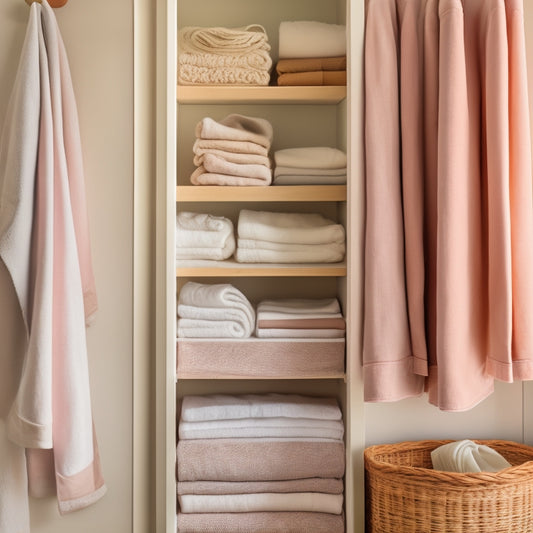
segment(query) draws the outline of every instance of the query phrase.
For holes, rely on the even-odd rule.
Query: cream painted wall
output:
[[[99,310],[95,323],[88,332],[88,341],[94,416],[108,493],[101,501],[89,508],[63,517],[58,516],[55,499],[31,502],[32,533],[132,533],[132,477],[133,443],[132,439],[133,307],[133,50],[133,0],[70,0],[67,5],[56,12],[69,57],[78,105],[82,137],[94,265],[99,298]],[[0,8],[0,127],[3,121],[24,35],[29,8],[23,0],[1,0]],[[6,284],[0,282],[0,318],[7,312]]]

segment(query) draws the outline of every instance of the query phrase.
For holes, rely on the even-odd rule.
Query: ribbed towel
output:
[[[438,470],[463,473],[474,472],[496,472],[512,466],[500,453],[486,445],[479,445],[470,440],[462,440],[442,445],[431,452],[431,457],[434,469]]]
[[[295,479],[321,477],[328,478],[339,478],[344,475],[345,461],[345,451],[343,442],[312,440],[236,439],[199,439],[179,441],[177,447],[177,481],[196,481],[200,480],[225,481],[259,481]]]
[[[274,159],[276,167],[289,167],[303,169],[346,169],[347,163],[347,158],[346,153],[339,149],[328,147],[303,147],[299,148],[291,148],[281,149],[274,152]]]
[[[246,210],[242,209],[239,214],[238,225],[238,237],[242,239],[262,240],[280,243],[313,244],[345,243],[345,232],[343,226],[332,221],[320,214],[308,213],[280,213]]]
[[[335,440],[342,440],[344,432],[344,426],[342,420],[327,420],[304,418],[274,417],[267,418],[253,418],[189,422],[181,420],[179,424],[179,439],[236,438],[264,438],[268,437],[291,438],[325,438]]]
[[[329,494],[309,492],[284,493],[274,493],[237,494],[215,495],[179,495],[178,499],[181,512],[186,513],[231,513],[296,511],[305,512],[315,512],[328,513],[340,515],[342,511],[343,501],[343,494]]]
[[[176,259],[205,259],[222,260],[231,256],[235,250],[235,241],[233,223],[225,217],[187,212],[181,212],[176,214],[176,224],[175,245]]]
[[[334,478],[308,478],[306,479],[300,479],[280,481],[240,482],[210,481],[191,481],[193,482],[181,481],[177,482],[177,494],[243,494],[268,492],[273,493],[306,492],[318,492],[332,494],[341,494],[343,491],[343,483],[342,479]]]
[[[247,68],[235,67],[204,67],[189,64],[191,61],[198,62],[199,54],[187,63],[182,56],[178,76],[178,83],[181,85],[251,85],[264,86],[269,84],[270,78],[269,72]]]
[[[279,58],[309,58],[342,56],[346,55],[346,27],[343,25],[337,25],[314,21],[281,21],[279,28]]]
[[[224,394],[202,395],[188,395],[183,398],[181,416],[183,421],[196,421],[279,417],[302,418],[325,420],[341,420],[342,416],[338,403],[334,397],[319,397],[288,394],[268,393],[270,394],[252,394],[234,395]]]
[[[237,114],[230,114],[218,122],[209,117],[205,117],[197,124],[195,132],[197,138],[206,139],[213,139],[252,142],[268,148],[271,144],[273,137],[273,129],[271,123],[265,119]]]
[[[177,518],[177,533],[183,533],[324,533],[344,533],[344,516],[327,513],[303,512],[259,512],[257,513],[196,513],[192,514],[178,513]]]

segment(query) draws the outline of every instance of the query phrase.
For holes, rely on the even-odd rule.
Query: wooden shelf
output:
[[[346,380],[346,374],[331,375],[333,374],[307,376],[303,377],[293,376],[277,375],[262,377],[255,376],[253,377],[215,373],[193,374],[178,372],[177,375],[177,380],[240,380],[244,381],[257,380],[265,381],[270,380],[327,380],[338,379],[344,381]]]
[[[246,104],[251,103],[266,104],[337,104],[346,98],[347,91],[345,86],[251,86],[183,86],[177,85],[177,101],[181,104]]]
[[[206,261],[181,261],[176,270],[176,277],[344,277],[347,273],[346,263],[316,264],[285,264],[239,263],[234,260],[218,261]]]
[[[203,186],[187,185],[176,187],[176,202],[227,202],[231,201],[246,202],[305,202],[346,201],[347,195],[347,185],[309,185],[287,186],[253,186],[249,187],[227,186]]]

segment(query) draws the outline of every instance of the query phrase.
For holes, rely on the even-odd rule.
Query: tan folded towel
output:
[[[276,65],[276,72],[280,74],[302,72],[321,71],[335,71],[346,70],[346,56],[339,56],[335,57],[302,58],[288,59],[280,59]]]
[[[320,71],[299,72],[282,74],[278,76],[277,81],[278,86],[342,86],[347,84],[347,77],[346,70],[334,71],[328,71],[318,70]]]

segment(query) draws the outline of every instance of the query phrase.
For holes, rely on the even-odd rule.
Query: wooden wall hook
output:
[[[48,0],[49,5],[53,8],[58,8],[64,6],[67,2],[69,0]],[[28,5],[30,5],[34,2],[42,3],[41,0],[25,0]]]

